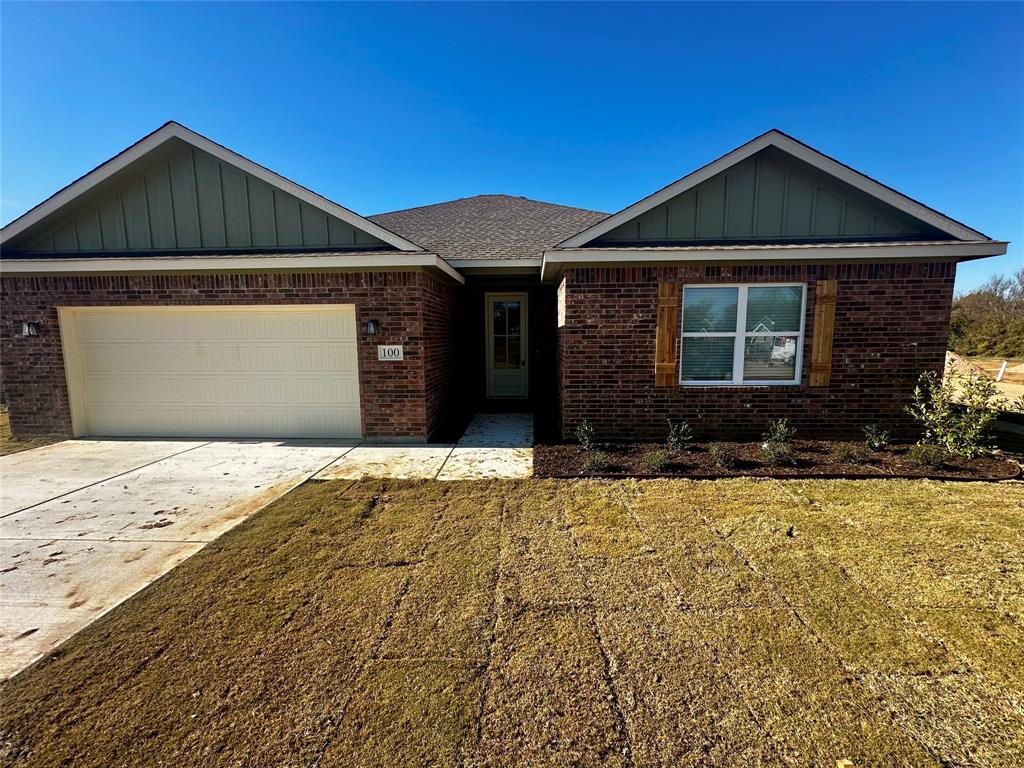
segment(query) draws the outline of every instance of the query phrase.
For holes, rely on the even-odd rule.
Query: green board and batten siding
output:
[[[894,210],[887,212],[844,185],[820,175],[779,153],[766,150],[684,192],[598,238],[595,243],[632,242],[724,241],[944,236]]]
[[[345,249],[384,246],[383,241],[205,152],[187,145],[145,169],[119,179],[90,195],[78,207],[45,232],[29,234],[10,249],[33,252],[187,251],[228,249],[336,247]]]

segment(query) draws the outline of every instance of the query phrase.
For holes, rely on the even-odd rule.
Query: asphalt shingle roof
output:
[[[370,216],[370,220],[447,259],[505,259],[540,258],[545,250],[605,218],[610,214],[531,200],[526,198],[499,194],[477,196]]]

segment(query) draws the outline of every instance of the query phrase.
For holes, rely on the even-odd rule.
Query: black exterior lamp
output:
[[[34,336],[38,336],[39,332],[39,322],[23,321],[20,324],[20,335],[24,337]]]
[[[376,336],[379,332],[379,321],[375,319],[371,319],[367,321],[366,328],[366,334],[369,336]]]

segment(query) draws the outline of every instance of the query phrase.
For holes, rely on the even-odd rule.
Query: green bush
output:
[[[733,450],[727,444],[715,442],[708,445],[708,453],[713,462],[719,467],[728,469],[736,467],[737,458]]]
[[[589,451],[593,450],[597,447],[596,436],[596,432],[592,424],[588,420],[583,420],[574,428],[574,435],[582,450]]]
[[[763,435],[763,442],[768,443],[792,444],[796,430],[789,424],[787,419],[783,418],[774,421],[770,423],[768,429]]]
[[[655,450],[645,454],[642,458],[642,463],[646,470],[651,473],[662,473],[671,464],[673,457],[670,451],[663,450]]]
[[[583,463],[584,470],[588,472],[601,472],[606,471],[612,466],[611,457],[606,452],[597,450],[592,450],[586,456]]]
[[[911,416],[921,424],[924,434],[921,442],[942,448],[945,452],[971,457],[981,455],[989,450],[990,432],[998,413],[1006,404],[1005,399],[998,396],[998,389],[992,379],[978,372],[962,370],[954,365],[945,379],[933,372],[923,373],[912,393],[912,403],[907,409]]]
[[[887,447],[890,443],[890,433],[878,424],[868,424],[863,427],[863,431],[865,435],[865,444],[867,448],[873,451],[880,451]]]
[[[794,465],[796,462],[795,451],[790,443],[775,441],[767,441],[762,444],[762,457],[767,465],[776,466]]]
[[[694,441],[694,437],[692,429],[687,422],[682,422],[674,423],[668,419],[669,430],[666,442],[669,447],[677,451],[684,451],[690,448]]]
[[[866,463],[869,459],[869,455],[867,447],[861,443],[851,442],[845,442],[832,445],[830,451],[833,458],[842,463],[851,464],[859,464]]]
[[[923,443],[919,443],[910,447],[907,452],[907,458],[912,462],[919,465],[931,468],[940,468],[945,462],[948,455],[947,451],[940,447],[935,445]]]

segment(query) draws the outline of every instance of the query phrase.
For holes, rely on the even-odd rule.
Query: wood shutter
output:
[[[677,374],[678,327],[679,309],[679,286],[675,283],[659,283],[658,290],[656,345],[655,387],[675,387]]]
[[[819,280],[816,285],[814,322],[812,342],[810,386],[815,387],[827,386],[830,382],[831,366],[837,295],[837,280]]]

